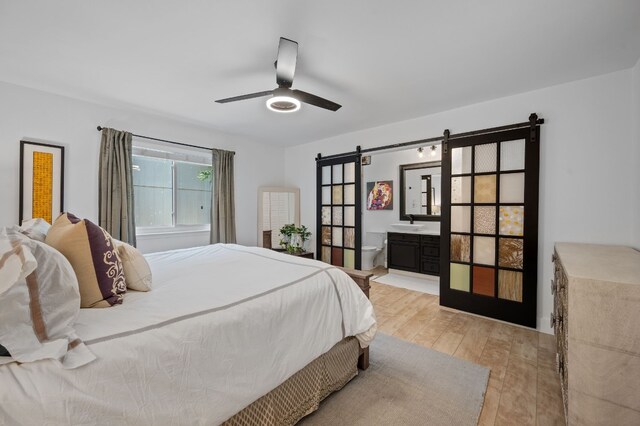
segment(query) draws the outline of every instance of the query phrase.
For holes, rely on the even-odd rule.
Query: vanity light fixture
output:
[[[432,145],[431,148],[430,156],[431,154],[431,156],[435,156],[436,154],[436,145]]]
[[[421,147],[420,146],[417,150],[418,152],[418,156],[419,158],[423,158],[424,154],[423,152],[423,148]]]

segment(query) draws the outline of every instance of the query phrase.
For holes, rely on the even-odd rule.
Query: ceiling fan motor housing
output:
[[[284,87],[279,87],[273,91],[273,97],[267,101],[267,106],[271,109],[275,111],[282,112],[291,112],[296,111],[300,108],[301,104],[299,100],[295,97],[291,89]]]

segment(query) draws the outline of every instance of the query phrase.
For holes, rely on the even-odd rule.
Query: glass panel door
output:
[[[360,233],[361,209],[361,193],[360,154],[317,161],[317,258],[322,261],[333,265],[356,269],[360,269],[361,239]]]
[[[441,263],[440,301],[442,305],[536,328],[538,200],[539,159],[539,126],[532,129],[528,127],[519,129],[449,140],[442,159],[443,193],[443,210],[441,232]]]

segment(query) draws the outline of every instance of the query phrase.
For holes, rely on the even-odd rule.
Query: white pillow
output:
[[[72,267],[63,255],[48,245],[24,236],[18,227],[0,229],[0,259],[8,259],[0,267],[0,275],[2,282],[0,289],[0,344],[8,350],[13,360],[24,363],[47,359],[56,359],[66,368],[75,368],[92,361],[95,357],[78,337],[73,327],[80,310],[80,297],[77,280]]]
[[[23,234],[37,241],[44,242],[47,234],[51,226],[47,221],[41,218],[36,218],[34,219],[24,220],[20,228]]]
[[[152,287],[152,274],[148,263],[142,253],[134,247],[117,239],[112,238],[118,255],[123,265],[126,286],[130,289],[138,291],[150,291]]]

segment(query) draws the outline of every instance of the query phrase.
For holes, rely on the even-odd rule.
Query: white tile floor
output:
[[[397,287],[439,296],[439,279],[436,277],[426,276],[418,278],[419,277],[407,276],[391,272],[372,279],[376,281],[376,282]]]

